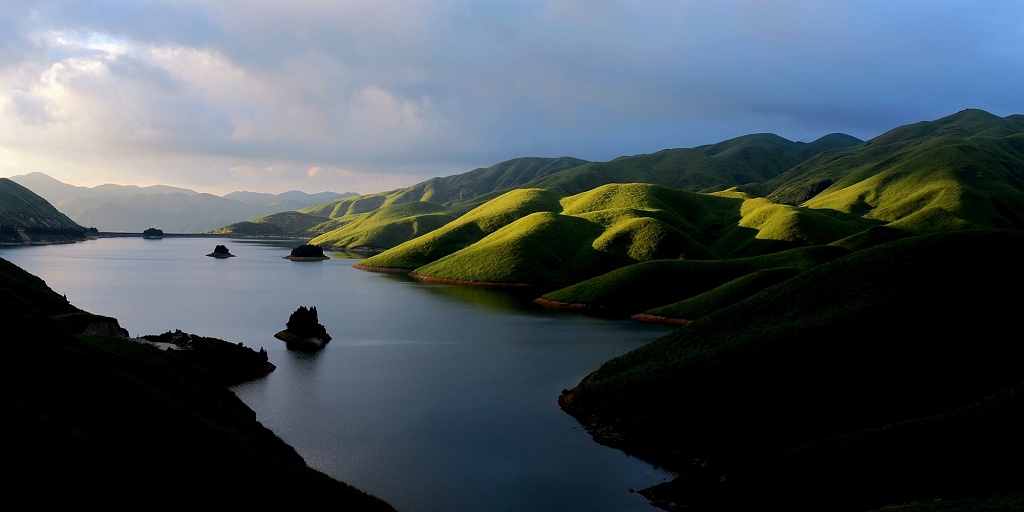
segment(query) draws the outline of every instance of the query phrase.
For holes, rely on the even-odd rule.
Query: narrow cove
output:
[[[143,240],[139,239],[101,239],[78,244],[3,249],[0,255],[41,278],[75,304],[92,312],[117,317],[133,336],[177,329],[265,348],[278,369],[265,378],[232,388],[256,412],[259,420],[298,450],[311,466],[377,496],[403,511],[479,510],[652,510],[647,500],[626,490],[652,486],[670,477],[647,464],[593,442],[575,420],[557,409],[557,395],[608,359],[632,349],[668,331],[664,326],[603,319],[541,308],[513,292],[419,282],[405,276],[365,272],[350,268],[355,261],[330,252],[331,261],[293,262],[281,259],[296,244],[234,240],[186,239]],[[272,335],[283,327],[289,313],[300,305],[315,306],[333,341],[320,353],[291,353]],[[238,257],[224,260],[203,257],[219,242]]]

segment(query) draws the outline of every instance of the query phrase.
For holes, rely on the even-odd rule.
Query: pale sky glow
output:
[[[1024,111],[1024,4],[1016,1],[589,0],[251,1],[54,1],[0,0],[0,177],[40,171],[71,184],[167,184],[220,194],[236,190],[374,192],[409,185],[430,177],[455,174],[520,156],[571,156],[592,160],[711,143],[750,133],[772,132],[793,140],[811,140],[835,131],[867,139],[901,124],[938,118],[971,107],[1003,116]]]

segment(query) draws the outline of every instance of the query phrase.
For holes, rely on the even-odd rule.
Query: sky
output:
[[[372,193],[407,186],[435,176],[449,176],[522,156],[571,156],[592,161],[712,143],[752,133],[771,132],[795,141],[810,141],[836,131],[867,139],[903,124],[936,119],[970,107],[1002,116],[1024,112],[1024,3],[1018,0],[822,1],[776,0],[417,0],[36,1],[0,0],[0,177],[40,171],[67,183],[89,187],[105,183],[178,186],[218,194],[239,190],[277,193],[289,190]]]

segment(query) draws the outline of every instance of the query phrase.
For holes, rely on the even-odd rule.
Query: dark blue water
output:
[[[631,350],[668,331],[661,327],[546,310],[515,294],[496,290],[421,283],[404,277],[351,269],[352,260],[337,254],[323,262],[294,262],[282,259],[294,244],[229,239],[101,239],[77,244],[0,249],[0,255],[41,278],[76,305],[91,312],[116,317],[132,335],[155,334],[175,329],[265,348],[278,370],[264,378],[232,388],[256,413],[259,420],[298,450],[310,466],[386,500],[401,511],[653,511],[644,498],[628,492],[664,481],[668,476],[644,463],[597,444],[554,403],[561,390],[572,386],[607,359]],[[299,305],[317,306],[321,321],[334,338],[324,350],[311,354],[288,351],[273,335]],[[222,260],[203,256],[224,243],[238,257]]]

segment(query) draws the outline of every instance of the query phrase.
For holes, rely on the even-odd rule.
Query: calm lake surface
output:
[[[0,248],[0,256],[44,279],[50,287],[84,310],[115,317],[134,336],[179,330],[265,348],[278,370],[264,378],[232,388],[257,414],[259,420],[297,450],[311,466],[385,500],[401,511],[654,511],[642,496],[627,492],[665,481],[671,476],[613,449],[597,445],[575,420],[556,407],[556,396],[608,359],[631,350],[669,331],[663,327],[543,309],[526,299],[505,291],[421,283],[406,277],[355,270],[344,254],[328,253],[333,259],[320,262],[294,262],[282,259],[298,243],[215,239],[168,239],[112,238],[74,244]],[[316,306],[321,320],[334,339],[319,353],[294,353],[273,337],[299,305]],[[224,243],[238,257],[222,260],[203,256]]]

